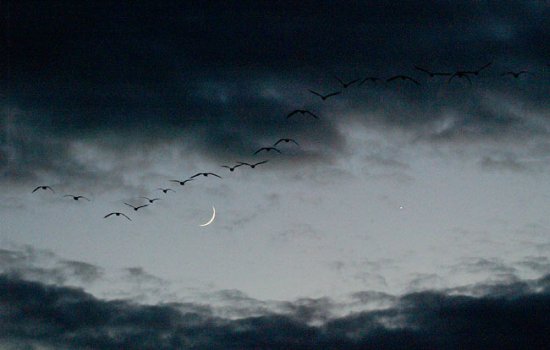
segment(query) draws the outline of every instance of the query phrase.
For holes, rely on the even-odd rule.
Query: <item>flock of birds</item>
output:
[[[465,79],[470,84],[472,84],[472,78],[477,76],[484,70],[491,66],[493,62],[490,62],[474,70],[460,70],[453,72],[436,72],[414,65],[414,69],[427,74],[429,78],[440,77],[448,77],[447,83],[451,83],[455,79]],[[355,84],[360,86],[368,82],[376,83],[380,81],[390,82],[397,81],[407,81],[419,86],[421,85],[419,81],[408,75],[397,75],[384,79],[372,76],[368,76],[362,79],[354,79],[350,81],[345,81],[335,76],[342,89],[346,89]],[[261,147],[252,154],[256,155],[263,152],[268,153],[272,151],[281,154],[281,150],[277,146],[282,143],[292,143],[299,147],[299,142],[291,138],[281,138],[271,146]],[[221,176],[212,172],[200,172],[184,180],[173,179],[168,181],[183,186],[201,176],[206,177],[211,176],[221,179]],[[220,165],[228,170],[233,173],[238,167],[247,166],[253,170],[256,166],[265,164],[270,160],[263,160],[255,163],[251,163],[238,161],[233,165]],[[135,205],[125,202],[123,203],[135,212],[152,204],[162,198],[154,197],[153,198],[143,196],[138,198],[145,200],[146,204]],[[318,115],[306,109],[296,109],[286,115],[287,119],[300,115],[319,119]],[[307,91],[325,101],[330,98],[341,94],[342,90],[335,91],[325,94],[312,90]],[[502,76],[509,76],[516,79],[525,74],[535,74],[526,70],[520,70],[518,71],[507,71],[500,74]],[[82,195],[66,194],[62,198],[70,198],[75,201],[83,200],[92,201],[87,197]],[[33,189],[32,193],[39,191],[48,191],[55,192],[51,185],[40,185]],[[122,216],[131,221],[130,217],[124,213],[116,210],[105,215],[104,218],[108,218],[112,216]],[[176,191],[168,187],[160,187],[155,189],[165,194]],[[550,63],[545,65],[550,68]]]
[[[174,179],[168,181],[183,186],[201,176],[206,177],[210,176],[222,179],[221,176],[213,172],[200,172],[184,180]],[[222,165],[220,166],[227,169],[231,172],[234,172],[238,167],[247,166],[252,169],[253,169],[262,164],[266,164],[269,160],[263,160],[255,163],[251,163],[239,161],[234,165]],[[157,197],[148,197],[142,196],[137,198],[145,200],[146,204],[135,205],[125,202],[123,203],[136,212],[162,199]],[[282,152],[274,146],[276,146],[281,143],[293,143],[299,145],[294,139],[288,138],[282,138],[275,142],[273,146],[260,148],[253,154],[255,155],[261,152],[267,152],[274,151],[280,153]],[[48,185],[41,185],[36,187],[35,187],[31,193],[42,191],[50,192],[54,194],[56,193],[52,186]],[[61,197],[64,198],[70,198],[75,201],[84,200],[91,201],[91,199],[82,195],[66,194]],[[105,214],[104,218],[108,218],[112,216],[120,216],[124,217],[130,221],[132,221],[128,215],[120,211],[116,211]],[[176,192],[175,190],[169,187],[160,187],[155,189],[165,194],[169,192]]]

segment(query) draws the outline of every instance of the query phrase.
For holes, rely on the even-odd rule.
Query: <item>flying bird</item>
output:
[[[359,81],[361,79],[355,79],[346,83],[344,81],[337,77],[335,77],[342,86],[345,89],[352,85],[353,84]]]
[[[365,82],[370,81],[374,83],[377,83],[375,82],[380,81],[380,78],[374,77],[369,77],[371,76],[364,78],[358,85],[360,86],[364,84]]]
[[[440,76],[451,76],[452,74],[453,73],[447,72],[434,72],[430,71],[427,69],[414,65],[414,68],[427,74],[431,77]]]
[[[251,164],[244,162],[239,162],[240,165],[246,165],[253,169],[254,168],[258,165],[264,164],[268,162],[268,160],[264,160],[264,161],[259,162],[252,164]]]
[[[104,218],[107,218],[113,215],[118,216],[123,216],[127,218],[128,220],[132,221],[128,216],[123,213],[117,212],[112,212],[104,216]]]
[[[90,201],[90,199],[84,196],[79,195],[77,196],[68,194],[63,196],[64,197],[71,197],[76,201],[78,201],[80,199],[87,199],[85,200]]]
[[[52,187],[48,186],[39,186],[35,188],[32,192],[33,193],[40,189],[41,190],[46,190],[48,189],[51,190],[54,194],[55,192]]]
[[[179,183],[179,185],[184,186],[185,184],[186,183],[190,181],[192,181],[195,179],[190,179],[192,178],[186,180],[180,181],[182,180],[171,180],[169,181]]]
[[[324,101],[330,97],[335,96],[341,94],[341,91],[334,92],[324,95],[321,94],[312,90],[308,89],[309,92],[319,97]]]
[[[137,207],[127,203],[123,203],[126,205],[134,209],[134,211],[138,211],[141,208],[146,207],[149,205],[147,204],[146,204],[138,206]]]
[[[524,70],[517,72],[509,71],[501,74],[501,76],[511,75],[515,78],[518,78],[520,75],[525,74],[529,74],[531,73],[525,70]]]
[[[206,177],[210,175],[217,177],[221,179],[222,177],[214,173],[210,172],[204,172],[202,173],[198,173],[192,176],[191,175],[191,179],[192,179],[198,176],[202,175]]]
[[[138,197],[141,198],[146,199],[149,203],[153,204],[156,201],[161,199],[159,198],[154,198],[142,197]]]
[[[287,115],[287,118],[289,118],[299,113],[303,115],[309,115],[316,119],[319,119],[319,117],[313,113],[308,110],[298,109],[296,109]]]
[[[404,75],[397,75],[392,77],[391,77],[386,80],[386,82],[390,82],[398,79],[403,80],[408,80],[419,86],[420,84],[420,83],[411,77]]]
[[[238,164],[232,167],[227,165],[223,165],[220,167],[223,167],[228,169],[232,172],[238,167],[242,166],[244,164]]]
[[[172,189],[168,188],[157,188],[157,190],[161,190],[162,192],[166,194],[169,191],[171,191],[175,193],[176,191]]]
[[[281,153],[281,151],[274,147],[263,147],[259,149],[255,152],[254,151],[254,155],[257,154],[262,151],[270,152],[272,150],[277,151],[275,152]]]
[[[291,142],[299,146],[299,145],[294,139],[286,138],[282,138],[280,139],[273,145],[276,146],[280,143],[283,142],[287,143]]]

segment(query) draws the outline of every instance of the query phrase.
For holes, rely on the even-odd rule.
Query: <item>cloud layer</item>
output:
[[[47,173],[69,178],[106,175],[94,163],[80,161],[74,144],[83,143],[111,151],[143,152],[176,140],[179,146],[217,161],[249,155],[258,147],[289,136],[299,139],[304,147],[289,159],[320,160],[345,153],[347,143],[338,126],[353,120],[371,127],[378,126],[404,129],[423,140],[450,141],[469,139],[507,139],[547,135],[549,73],[546,65],[549,38],[548,7],[542,1],[472,2],[460,5],[447,1],[395,5],[378,2],[338,5],[327,2],[317,6],[280,2],[274,6],[260,3],[206,4],[199,2],[142,2],[138,5],[56,3],[52,4],[22,1],[10,4],[9,27],[3,27],[7,33],[9,65],[3,68],[8,79],[2,79],[3,108],[0,168],[8,179],[22,181]],[[423,84],[419,87],[407,82],[367,84],[346,89],[343,94],[323,103],[306,89],[326,91],[342,90],[334,76],[347,80],[373,74],[382,78],[404,73],[412,75]],[[489,61],[494,64],[470,85],[461,81],[449,84],[413,69],[413,63],[435,70],[476,69]],[[284,119],[289,110],[306,107],[322,116],[318,122]],[[535,74],[516,79],[499,76],[505,70],[528,69]],[[484,161],[485,166],[495,166],[494,162]]]
[[[452,291],[444,292],[427,291],[402,296],[394,306],[379,310],[355,313],[343,317],[327,319],[319,326],[308,324],[311,315],[326,315],[330,300],[299,301],[289,305],[285,313],[267,312],[261,316],[226,319],[214,316],[207,305],[181,304],[141,305],[122,300],[108,301],[98,299],[78,289],[31,282],[3,274],[0,278],[0,324],[3,330],[0,336],[0,344],[7,348],[39,346],[49,349],[117,349],[121,348],[166,349],[182,348],[191,349],[332,349],[336,348],[357,349],[419,349],[434,348],[457,349],[482,349],[543,348],[550,343],[548,313],[550,309],[550,277],[546,276],[537,280],[481,287],[485,291],[482,297],[474,297]]]

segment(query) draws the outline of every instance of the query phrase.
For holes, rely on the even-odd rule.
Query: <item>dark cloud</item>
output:
[[[122,348],[163,349],[185,348],[190,349],[342,349],[512,349],[523,348],[544,349],[550,344],[548,313],[550,309],[550,275],[537,280],[497,285],[485,289],[485,294],[480,297],[429,291],[404,295],[394,306],[380,310],[360,312],[325,320],[326,313],[333,305],[329,299],[302,299],[290,306],[284,314],[266,313],[260,316],[231,320],[214,316],[208,307],[183,304],[140,305],[121,300],[107,301],[96,298],[78,289],[52,286],[0,275],[0,344],[17,348],[41,347],[47,349],[118,349]],[[321,325],[311,325],[307,322],[319,318],[324,320]]]
[[[428,140],[446,141],[467,138],[504,138],[508,136],[547,135],[545,128],[536,129],[525,111],[547,117],[549,73],[545,67],[550,52],[549,7],[540,1],[471,2],[457,4],[450,1],[398,3],[374,2],[303,4],[286,1],[269,4],[262,2],[141,2],[134,4],[17,1],[4,4],[6,16],[2,37],[8,39],[4,51],[0,89],[4,92],[0,158],[0,168],[5,178],[29,180],[45,172],[69,178],[107,176],[91,162],[80,162],[72,147],[77,141],[112,150],[142,152],[172,141],[217,161],[250,155],[258,146],[269,144],[283,135],[298,138],[304,147],[287,158],[292,161],[325,160],[346,151],[347,143],[337,126],[351,117],[367,125],[400,128]],[[389,76],[400,73],[412,74],[423,83],[420,88],[406,82],[361,86],[324,103],[307,92],[307,87],[329,92],[339,88],[334,75],[347,79],[369,75]],[[475,69],[490,61],[495,63],[469,86],[462,81],[429,80],[423,73],[411,69],[414,63],[436,70]],[[319,121],[286,120],[285,114],[297,107],[312,108],[322,117]],[[529,69],[536,74],[512,81],[499,76],[502,70]]]

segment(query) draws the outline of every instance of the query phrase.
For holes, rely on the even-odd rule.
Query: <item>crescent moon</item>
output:
[[[202,227],[207,226],[213,222],[215,218],[216,214],[215,208],[213,205],[212,210],[213,208],[213,214],[210,220],[204,224],[198,225]]]

